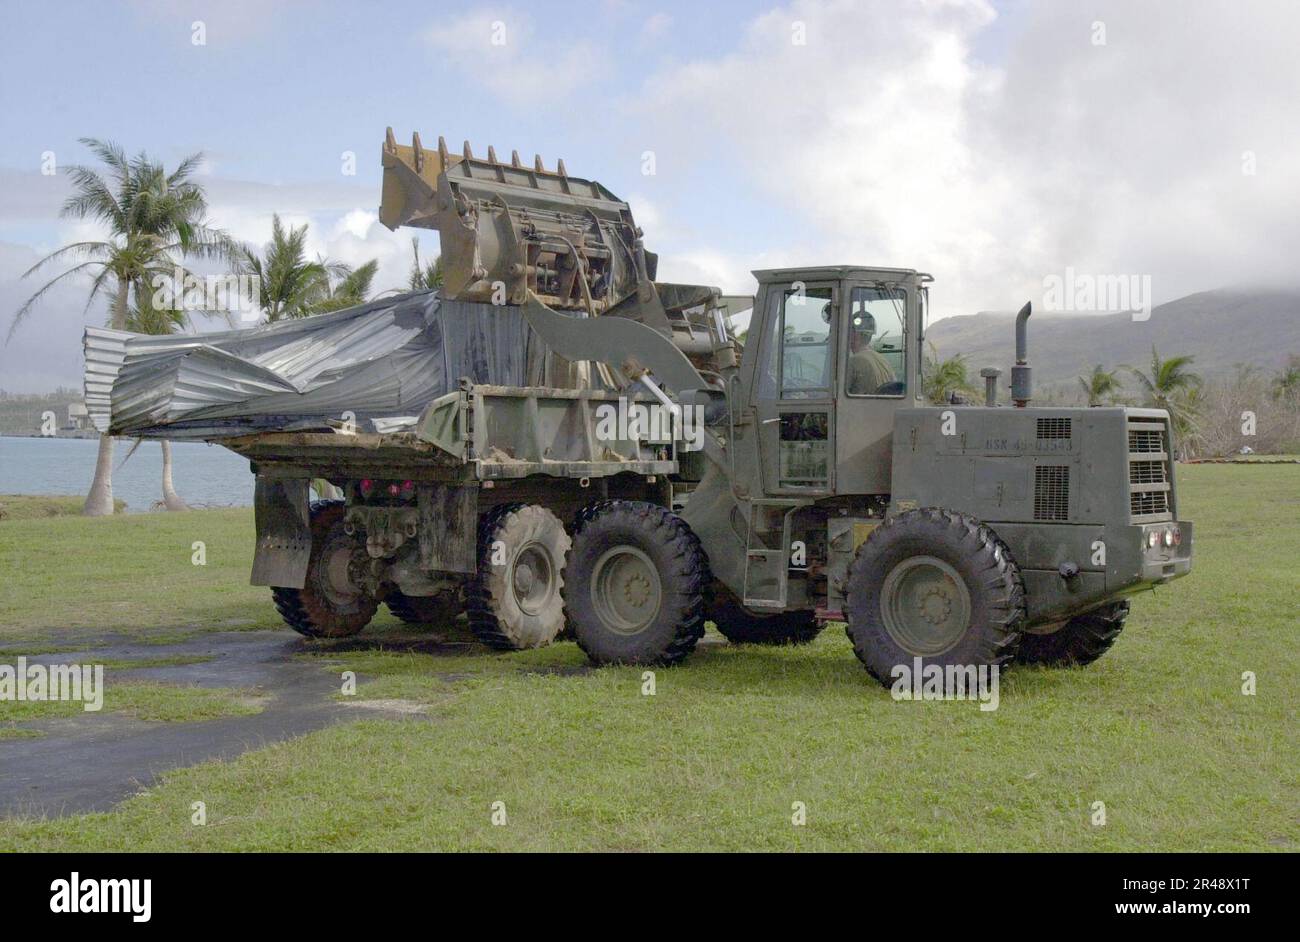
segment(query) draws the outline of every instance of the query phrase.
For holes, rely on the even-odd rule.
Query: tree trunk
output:
[[[100,437],[95,473],[88,495],[83,506],[83,514],[89,516],[110,515],[114,513],[111,479],[111,471],[113,456],[113,439],[108,433]]]
[[[83,506],[83,514],[88,516],[111,515],[115,510],[113,498],[111,478],[113,451],[113,439],[106,434],[101,436],[94,475],[89,493]],[[119,277],[117,293],[113,303],[111,325],[114,329],[125,330],[128,307],[128,291],[129,285],[127,279]]]
[[[163,439],[160,443],[162,451],[162,482],[163,500],[166,511],[180,511],[189,509],[183,500],[175,492],[173,484],[171,442]]]

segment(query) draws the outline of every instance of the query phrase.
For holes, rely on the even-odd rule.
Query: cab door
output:
[[[833,283],[794,283],[768,286],[762,346],[755,379],[753,405],[758,422],[763,491],[766,495],[815,496],[832,493],[835,487],[835,409],[838,285]]]
[[[878,283],[845,286],[845,308],[840,329],[838,424],[840,429],[835,452],[837,494],[886,494],[890,492],[894,411],[907,403],[920,379],[915,357],[908,352],[917,345],[913,335],[916,327],[914,289],[907,285]]]

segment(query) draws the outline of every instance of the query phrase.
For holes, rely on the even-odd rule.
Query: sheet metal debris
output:
[[[431,290],[389,297],[341,311],[246,329],[196,335],[151,336],[93,327],[85,331],[87,409],[96,428],[117,435],[151,438],[217,440],[256,432],[340,429],[352,420],[357,431],[388,433],[409,430],[428,402],[456,388],[462,377],[481,384],[520,385],[547,381],[555,365],[517,308],[444,300]]]

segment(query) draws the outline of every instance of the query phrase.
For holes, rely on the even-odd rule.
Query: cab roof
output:
[[[918,277],[925,282],[933,279],[930,275],[907,268],[875,267],[848,265],[797,267],[774,269],[754,270],[752,273],[760,284],[796,280],[830,280],[859,278],[869,280],[892,277],[899,279],[913,277]]]

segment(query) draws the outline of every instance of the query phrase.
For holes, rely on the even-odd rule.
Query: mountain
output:
[[[1154,307],[1147,321],[1133,321],[1129,314],[1097,315],[1035,312],[1028,323],[1029,361],[1034,370],[1035,389],[1045,392],[1051,387],[1077,388],[1075,377],[1089,373],[1098,362],[1110,371],[1124,363],[1148,370],[1153,344],[1163,358],[1179,355],[1194,355],[1193,370],[1206,378],[1231,372],[1237,363],[1249,364],[1271,373],[1282,366],[1290,354],[1300,354],[1300,291],[1222,289],[1194,294]],[[978,382],[978,369],[992,365],[1004,370],[1000,384],[1005,387],[1014,358],[1014,313],[984,312],[975,315],[951,317],[932,323],[926,335],[943,358],[965,353],[969,375]]]

